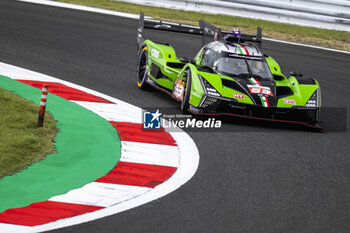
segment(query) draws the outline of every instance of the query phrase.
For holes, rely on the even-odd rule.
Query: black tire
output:
[[[190,98],[191,88],[191,71],[189,68],[187,71],[187,75],[185,89],[183,93],[183,97],[181,103],[181,110],[184,112],[182,113],[186,113],[190,112],[188,110],[190,106],[189,102]]]
[[[147,72],[148,74],[148,50],[147,46],[143,46],[141,50],[138,57],[137,68],[137,85],[140,89],[145,90],[147,90],[149,86],[146,81],[148,77]]]

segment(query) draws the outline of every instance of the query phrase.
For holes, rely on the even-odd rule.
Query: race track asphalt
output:
[[[188,132],[199,148],[200,160],[198,171],[192,179],[178,190],[158,200],[122,213],[80,225],[52,231],[54,233],[124,233],[209,232],[247,232],[251,233],[268,232],[312,232],[343,233],[350,232],[350,157],[350,133],[343,127],[337,126],[331,130],[315,132],[299,127],[236,119],[233,121],[224,123],[225,132]],[[141,107],[178,107],[174,101],[164,94],[153,91],[146,92],[138,90],[135,81],[136,47],[136,31],[137,21],[119,17],[51,7],[8,0],[1,0],[0,5],[0,61],[40,72],[90,88]],[[326,107],[339,107],[346,111],[350,106],[350,55],[311,48],[264,41],[263,50],[279,62],[285,75],[292,71],[302,71],[306,76],[318,78],[322,89],[322,104]],[[174,46],[179,56],[193,57],[201,46],[201,38],[197,36],[162,32],[149,32],[145,35],[158,41],[169,42]],[[331,109],[329,119],[333,117],[338,124],[342,119],[349,125],[349,116],[333,114]]]

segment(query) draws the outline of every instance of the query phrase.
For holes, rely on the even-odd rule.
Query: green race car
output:
[[[296,122],[310,126],[317,127],[321,103],[321,95],[319,83],[315,79],[309,78],[303,78],[301,73],[292,73],[288,78],[283,75],[277,62],[271,57],[263,53],[261,49],[262,33],[259,27],[256,35],[245,35],[236,30],[232,32],[224,32],[207,22],[200,20],[200,28],[146,20],[141,12],[138,30],[138,37],[137,86],[142,89],[152,86],[169,94],[176,100],[180,102],[181,109],[185,112],[190,112],[194,114],[211,115],[221,115],[221,114],[287,122]],[[178,58],[172,46],[166,43],[154,42],[143,38],[143,28],[164,30],[203,35],[203,46],[193,59]]]

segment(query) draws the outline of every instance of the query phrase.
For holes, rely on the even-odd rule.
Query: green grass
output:
[[[46,154],[55,153],[55,149],[52,143],[57,132],[54,119],[47,111],[45,115],[44,127],[40,128],[37,128],[37,122],[39,107],[33,103],[14,94],[13,94],[6,90],[0,88],[0,178],[7,175],[11,175],[16,172],[21,170],[33,163],[41,160],[45,158]]]
[[[218,26],[226,30],[232,29],[234,27],[239,27],[243,33],[251,34],[255,34],[257,26],[263,27],[263,36],[266,37],[283,40],[320,46],[336,49],[350,51],[350,32],[331,30],[321,29],[273,22],[236,17],[200,13],[161,8],[133,4],[109,0],[55,0],[62,2],[71,3],[95,7],[124,12],[139,14],[140,11],[144,11],[145,15],[151,16],[157,19],[167,20],[189,24],[198,26],[198,20],[202,19]]]

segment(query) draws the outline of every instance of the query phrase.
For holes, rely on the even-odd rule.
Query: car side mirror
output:
[[[304,74],[300,72],[290,72],[290,74],[291,76],[300,77],[304,76]]]

